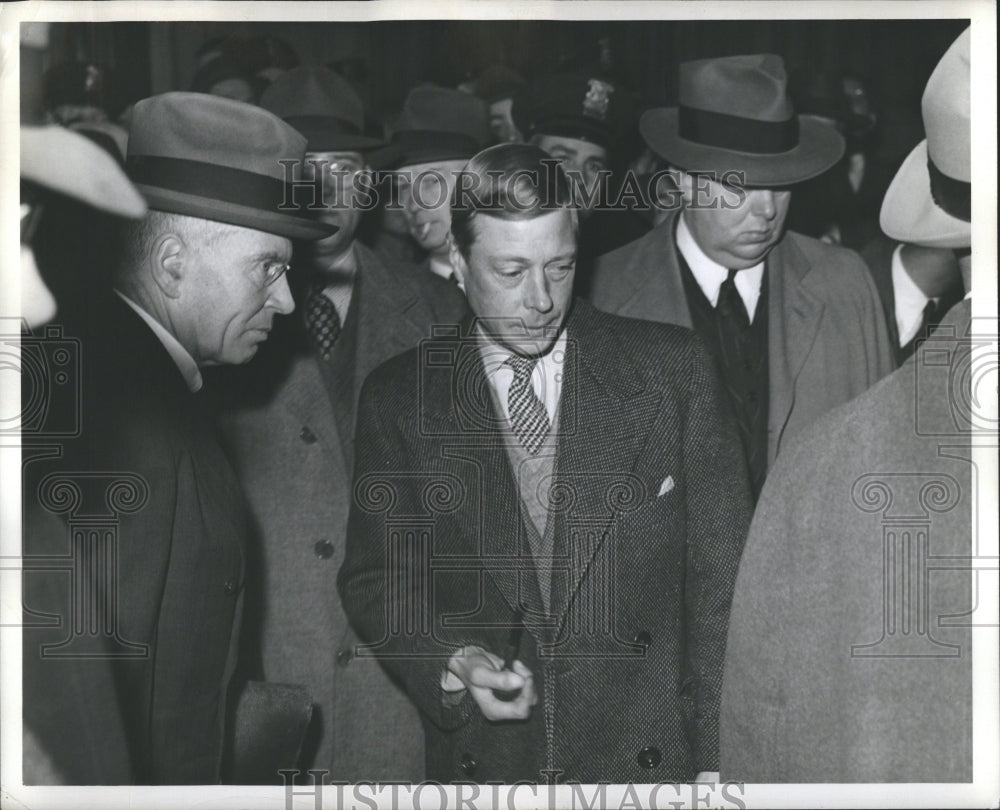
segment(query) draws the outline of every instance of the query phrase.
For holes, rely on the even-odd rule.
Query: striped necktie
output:
[[[537,453],[549,433],[550,425],[546,408],[536,394],[531,383],[531,376],[538,359],[525,358],[518,355],[512,355],[503,363],[514,371],[514,377],[508,392],[508,407],[510,422],[514,433],[524,448],[533,456]]]

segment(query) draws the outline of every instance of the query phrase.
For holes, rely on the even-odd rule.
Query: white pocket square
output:
[[[659,489],[658,497],[662,496],[670,492],[674,488],[675,484],[674,480],[671,476],[667,476],[662,483]]]

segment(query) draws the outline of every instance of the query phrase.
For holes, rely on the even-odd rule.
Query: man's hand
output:
[[[467,646],[457,651],[450,659],[448,665],[449,680],[458,680],[470,693],[487,720],[520,720],[527,719],[538,700],[532,673],[519,661],[513,661],[512,670],[503,670],[503,661],[497,656],[477,646]]]

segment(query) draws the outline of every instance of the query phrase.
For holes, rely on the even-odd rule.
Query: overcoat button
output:
[[[645,769],[652,769],[661,763],[661,753],[657,747],[647,747],[638,752],[637,758],[638,764]]]
[[[640,631],[633,637],[633,643],[646,647],[650,646],[652,639],[648,631]]]
[[[329,540],[322,540],[316,542],[314,546],[314,551],[317,557],[324,559],[328,559],[332,557],[334,552],[334,546]]]
[[[477,765],[475,759],[470,754],[466,753],[460,757],[460,768],[465,775],[470,776],[474,775]]]
[[[343,648],[336,653],[336,662],[342,667],[347,667],[353,659],[353,652],[348,648]]]
[[[300,432],[300,436],[301,440],[307,444],[311,444],[316,443],[317,439],[314,433],[310,430],[308,426],[303,426]]]
[[[231,595],[235,593],[237,589],[237,582],[235,578],[230,577],[225,581],[224,586],[224,590],[227,595]]]

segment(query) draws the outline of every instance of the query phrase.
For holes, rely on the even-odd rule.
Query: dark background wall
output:
[[[493,63],[507,64],[530,77],[546,71],[595,63],[603,55],[613,74],[633,90],[642,106],[670,104],[676,96],[676,66],[683,60],[731,54],[769,51],[782,54],[792,75],[811,71],[854,72],[864,77],[881,115],[883,159],[901,157],[921,136],[919,102],[924,85],[937,60],[968,22],[963,20],[669,21],[558,22],[554,21],[444,21],[369,22],[365,23],[303,22],[64,23],[52,25],[43,67],[70,59],[98,60],[114,70],[119,108],[150,93],[189,88],[196,69],[196,50],[210,38],[269,34],[283,39],[295,49],[302,64],[320,64],[351,59],[363,72],[362,90],[374,115],[388,119],[399,107],[408,89],[423,80],[453,86]],[[21,97],[30,99],[37,95],[32,72],[27,71]]]

